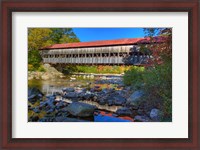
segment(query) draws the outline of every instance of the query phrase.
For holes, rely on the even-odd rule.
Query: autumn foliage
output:
[[[141,90],[145,91],[146,94],[144,100],[145,98],[145,102],[149,107],[161,109],[165,115],[163,122],[164,121],[171,121],[172,119],[172,30],[171,28],[167,28],[165,29],[160,29],[156,30],[158,32],[158,36],[163,38],[165,40],[164,41],[160,43],[153,42],[154,38],[152,32],[154,32],[154,30],[152,29],[144,29],[149,33],[146,38],[149,38],[153,44],[146,44],[145,46],[141,44],[141,51],[149,54],[151,57],[148,61],[148,63],[143,67],[134,67],[129,70],[125,72],[124,79],[124,83],[127,85],[131,85],[133,90]]]
[[[148,49],[152,57],[148,60],[148,62],[147,66],[153,66],[161,64],[167,61],[171,61],[172,57],[172,29],[170,28],[165,28],[167,29],[160,30],[159,35],[159,37],[156,37],[162,40],[162,42],[160,43],[156,43],[156,41],[154,37],[147,37],[150,39],[150,43],[154,43],[152,44],[147,44],[145,48],[142,49]]]

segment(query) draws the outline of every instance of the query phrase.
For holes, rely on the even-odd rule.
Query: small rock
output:
[[[164,115],[162,111],[159,110],[154,108],[154,109],[151,110],[150,114],[150,118],[154,121],[161,121],[162,120]]]
[[[116,115],[117,114],[120,116],[131,116],[132,114],[131,110],[129,108],[123,107],[121,108],[120,108],[116,111]]]
[[[123,97],[119,95],[114,97],[113,96],[113,101],[114,105],[121,105],[125,103],[126,101],[127,100]]]
[[[33,111],[36,113],[40,113],[40,110],[38,108],[34,108]]]
[[[49,114],[53,112],[55,110],[52,108],[50,109],[45,113]]]
[[[57,103],[56,104],[56,108],[59,109],[64,107],[64,103],[61,101]]]
[[[85,100],[89,100],[93,98],[95,96],[92,94],[87,94],[87,93],[83,95],[83,99]]]
[[[58,96],[58,94],[55,98],[56,101],[61,101],[62,100],[62,96]]]

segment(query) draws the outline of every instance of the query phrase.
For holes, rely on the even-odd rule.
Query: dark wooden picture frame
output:
[[[1,63],[0,67],[1,71],[0,77],[1,91],[0,96],[1,124],[0,128],[1,132],[0,136],[1,142],[1,149],[30,148],[42,148],[40,149],[50,148],[59,149],[57,148],[80,149],[140,149],[179,149],[191,149],[195,150],[200,149],[200,142],[199,108],[200,110],[199,101],[199,69],[199,44],[198,46],[199,38],[199,0],[125,0],[94,0],[96,1],[88,0],[83,1],[79,0],[31,0],[27,1],[23,0],[9,0],[1,2],[2,13],[1,14],[1,33],[2,33],[0,57]],[[189,79],[189,98],[188,96],[189,108],[189,137],[187,138],[176,139],[172,138],[157,139],[137,139],[133,138],[123,139],[125,138],[117,139],[112,138],[96,139],[91,138],[77,139],[79,138],[74,139],[66,138],[54,139],[16,138],[18,139],[12,138],[12,12],[77,12],[188,12],[189,16],[189,45],[188,49],[189,55],[189,73],[188,71]]]

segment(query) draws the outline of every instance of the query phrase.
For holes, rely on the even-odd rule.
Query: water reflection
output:
[[[36,87],[42,91],[43,93],[47,95],[52,94],[56,92],[61,92],[63,88],[68,87],[85,87],[89,85],[87,84],[94,81],[88,79],[86,80],[75,80],[71,81],[70,78],[64,78],[66,79],[62,79],[46,80],[47,81],[43,80],[29,80],[28,82],[28,86],[31,87]]]
[[[28,82],[28,86],[31,87],[36,87],[41,90],[44,94],[48,95],[49,94],[53,94],[56,92],[61,92],[63,88],[68,87],[82,87],[86,88],[90,87],[90,88],[94,86],[94,84],[101,84],[103,88],[106,87],[104,88],[110,87],[110,85],[113,83],[102,82],[103,81],[115,81],[113,82],[114,84],[120,82],[121,82],[122,78],[117,76],[94,76],[94,78],[84,78],[84,76],[77,76],[71,75],[73,76],[67,76],[66,78],[60,79],[59,78],[50,80],[35,80],[37,79],[29,80]],[[73,78],[72,77],[76,79],[74,80],[70,79]],[[100,81],[99,83],[97,82]]]

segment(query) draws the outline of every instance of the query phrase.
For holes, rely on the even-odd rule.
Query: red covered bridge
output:
[[[69,43],[63,44],[54,44],[54,45],[42,48],[40,52],[44,63],[58,64],[78,64],[109,65],[120,65],[124,64],[131,65],[140,65],[145,63],[147,59],[151,57],[150,55],[146,53],[142,53],[140,50],[141,45],[153,44],[155,43],[156,44],[164,42],[164,38],[162,37],[154,37],[154,38],[150,40],[150,38],[130,38],[126,39],[108,40],[97,41],[87,42]]]

